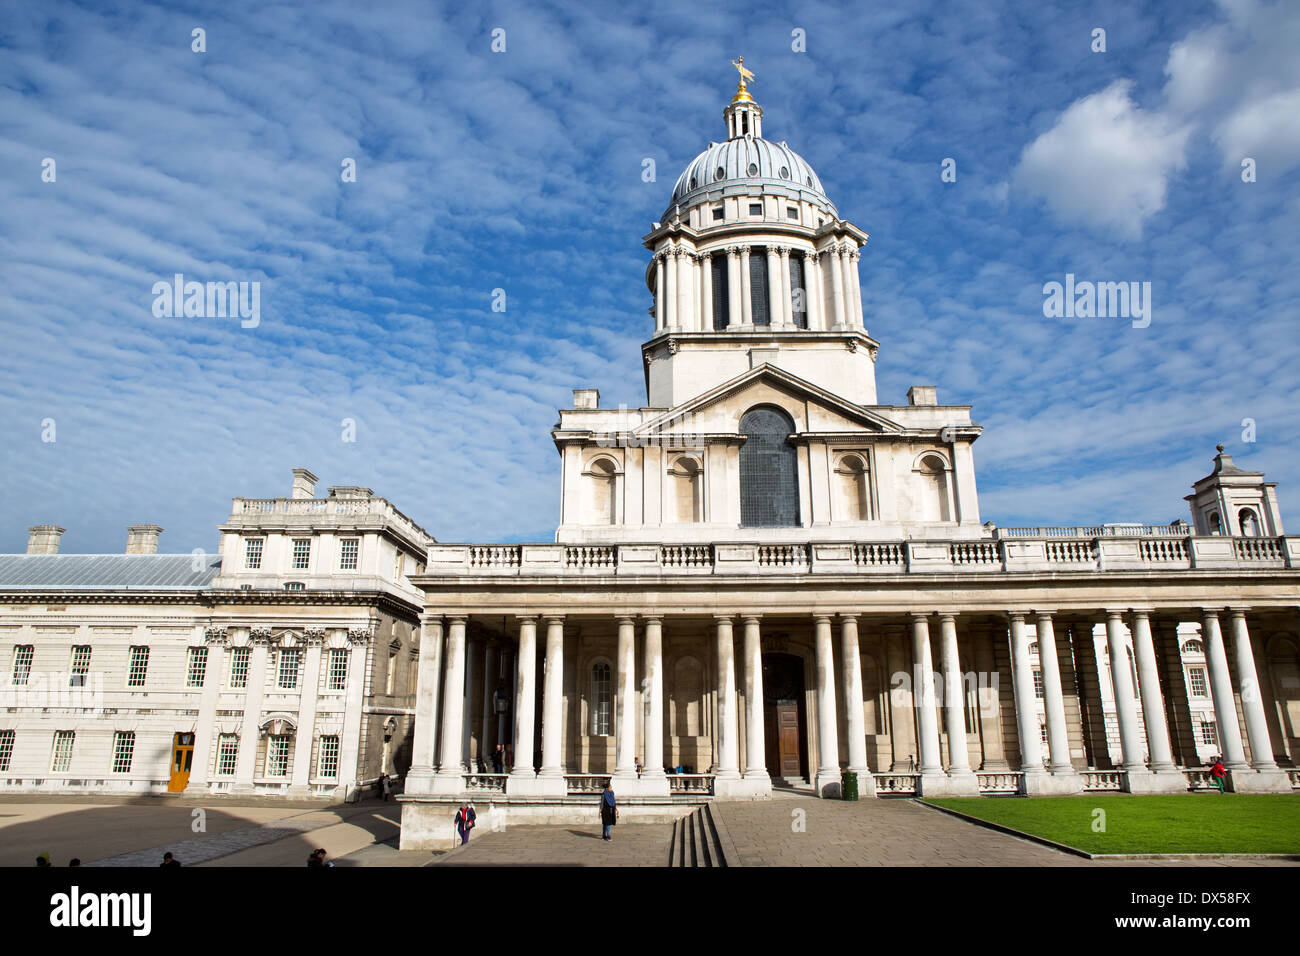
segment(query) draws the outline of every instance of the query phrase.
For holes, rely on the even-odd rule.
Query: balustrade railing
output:
[[[1016,794],[1021,793],[1023,773],[1019,772],[977,772],[978,789],[981,794],[1007,793]]]
[[[1185,769],[1183,772],[1187,780],[1189,789],[1194,790],[1204,790],[1217,789],[1211,778],[1208,770],[1200,769]]]
[[[713,562],[712,548],[708,545],[664,545],[659,548],[661,565],[666,568],[707,568],[712,566]]]
[[[906,560],[903,545],[893,543],[865,543],[853,545],[853,559],[855,566],[864,567],[886,567],[905,568]]]
[[[1287,771],[1291,787],[1294,789],[1300,789],[1300,769],[1292,769],[1288,768]]]
[[[1139,541],[1139,549],[1142,559],[1147,562],[1157,564],[1165,563],[1186,564],[1188,560],[1187,548],[1185,540],[1174,538],[1169,539],[1143,539]]]
[[[1048,564],[1087,565],[1095,563],[1096,558],[1092,542],[1084,540],[1046,540],[1045,545]]]
[[[1121,537],[1186,537],[1190,532],[1190,527],[1186,525],[1155,526],[1143,525],[1114,524],[1098,526],[1050,526],[1000,527],[996,529],[996,536],[1003,538],[1046,538],[1051,537],[1070,538]]]
[[[1281,563],[1284,559],[1284,553],[1277,539],[1252,537],[1233,538],[1234,552],[1238,560],[1246,562],[1276,562]]]
[[[615,548],[611,546],[571,546],[565,548],[565,561],[566,567],[576,569],[613,569],[615,565]]]
[[[432,536],[384,498],[370,496],[355,498],[284,498],[262,499],[238,498],[233,499],[232,513],[237,514],[256,515],[317,516],[380,516],[388,519],[414,537],[432,540]]]
[[[877,795],[904,794],[916,794],[920,773],[915,773],[873,773]]]
[[[713,794],[714,774],[668,774],[667,777],[670,794],[698,794],[709,795]]]
[[[463,778],[466,791],[481,791],[501,793],[506,793],[508,774],[464,774]]]
[[[949,544],[949,553],[953,564],[959,566],[993,566],[1002,564],[995,542],[962,542]]]
[[[611,779],[611,774],[565,774],[567,792],[571,795],[580,794],[598,794],[603,792],[605,782]]]
[[[774,567],[798,569],[807,569],[809,562],[807,545],[757,545],[757,564],[761,567]]]
[[[516,568],[520,566],[520,546],[470,546],[469,561],[470,567],[475,569]]]
[[[1085,770],[1079,773],[1083,777],[1084,791],[1119,791],[1123,789],[1125,771],[1107,771]]]

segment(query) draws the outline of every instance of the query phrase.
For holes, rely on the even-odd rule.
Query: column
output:
[[[1225,766],[1232,770],[1248,770],[1243,747],[1226,653],[1219,622],[1217,609],[1203,609],[1202,635],[1206,650],[1206,659],[1220,744]]]
[[[819,757],[815,785],[819,795],[833,797],[839,795],[840,775],[838,752],[838,726],[836,706],[833,647],[831,632],[831,617],[820,614],[814,618],[817,682]]]
[[[481,683],[480,669],[482,662],[479,648],[482,643],[478,638],[466,638],[466,673],[464,687],[462,743],[462,761],[470,774],[478,771],[474,747],[473,732],[481,717],[481,713],[473,707],[475,691]]]
[[[766,249],[768,273],[769,323],[774,328],[780,328],[783,323],[783,312],[781,304],[781,264],[778,248],[769,244]]]
[[[498,681],[498,659],[497,642],[493,639],[484,640],[483,695],[481,718],[479,756],[484,765],[484,772],[493,773],[492,759],[496,742],[493,723],[495,718],[494,695]]]
[[[428,781],[433,775],[436,756],[436,738],[443,634],[443,623],[440,615],[426,615],[421,617],[421,630],[411,768],[407,775],[405,789],[407,793],[428,792]]]
[[[699,327],[701,331],[714,331],[714,322],[712,312],[713,295],[712,290],[712,255],[702,255],[701,260],[701,292],[699,313],[700,317]]]
[[[1165,710],[1148,611],[1136,608],[1132,613],[1132,634],[1140,697],[1144,718],[1149,757],[1150,769],[1157,772],[1176,772],[1165,715]],[[1179,783],[1184,783],[1179,773]]]
[[[689,262],[689,267],[692,275],[691,318],[688,328],[693,331],[704,331],[703,317],[704,313],[702,298],[703,292],[703,281],[701,264],[703,257],[697,253],[691,252]]]
[[[742,323],[744,327],[752,328],[753,324],[750,258],[750,247],[746,245],[741,247],[740,256],[740,273],[741,285],[740,290]]]
[[[676,259],[676,250],[669,248],[663,253],[666,272],[666,298],[667,306],[665,318],[665,325],[668,331],[678,331],[678,314],[677,299],[678,273]]]
[[[1049,768],[1053,774],[1066,775],[1075,773],[1070,758],[1068,730],[1065,714],[1063,693],[1052,613],[1040,611],[1036,613],[1037,639],[1044,691],[1045,712],[1049,750]]]
[[[779,249],[781,271],[780,324],[785,327],[793,327],[792,296],[790,269],[790,248],[782,245]]]
[[[740,251],[739,247],[733,246],[727,248],[728,280],[728,329],[735,329],[741,326],[743,322],[742,297],[742,279]]]
[[[666,258],[661,252],[655,255],[656,263],[655,319],[655,327],[656,333],[662,332],[666,326],[665,274],[666,268]]]
[[[850,318],[849,325],[854,328],[865,329],[865,319],[863,315],[860,291],[860,279],[859,268],[860,252],[856,248],[849,251],[849,263],[845,274],[848,287],[847,296],[850,303]]]
[[[516,786],[515,781],[529,781],[534,778],[533,763],[533,745],[535,724],[536,688],[536,639],[537,617],[519,617],[519,636],[516,660],[514,715],[514,763],[510,787]]]
[[[323,629],[308,628],[306,660],[300,679],[300,696],[291,781],[291,791],[309,793],[310,783],[311,759],[315,735],[321,655],[321,647],[324,637]],[[381,772],[387,772],[387,768],[381,768]]]
[[[651,616],[645,620],[645,653],[644,676],[649,696],[646,703],[645,748],[643,779],[657,780],[665,778],[664,767],[664,739],[663,735],[664,715],[662,641],[662,620]]]
[[[498,665],[498,679],[499,685],[509,702],[511,695],[507,689],[513,684],[513,655],[510,646],[504,644],[500,647]],[[505,712],[497,716],[497,734],[496,741],[504,747],[509,741],[509,731],[512,718],[513,703],[512,701]]]
[[[1136,700],[1128,660],[1128,654],[1121,611],[1106,609],[1106,634],[1116,713],[1120,733],[1123,768],[1131,773],[1143,773],[1146,769],[1142,756],[1142,743],[1136,718]]]
[[[636,732],[635,679],[635,620],[629,616],[618,620],[617,658],[616,663],[616,759],[614,776],[626,780],[636,780],[635,759]]]
[[[770,791],[771,781],[766,767],[765,736],[764,693],[762,674],[760,617],[754,615],[743,617],[744,637],[744,682],[746,705],[746,735],[745,780],[754,782],[762,793]]]
[[[808,330],[824,330],[829,327],[824,313],[821,262],[821,254],[814,251],[805,255],[805,272],[807,319]]]
[[[843,284],[841,270],[841,259],[838,245],[832,245],[826,252],[829,257],[830,271],[829,280],[831,285],[832,305],[831,317],[833,321],[832,328],[837,330],[844,328],[845,312],[845,305],[843,297]]]
[[[254,793],[253,782],[259,737],[262,700],[266,681],[266,670],[269,651],[268,644],[270,636],[269,628],[251,628],[250,633],[250,658],[243,704],[244,710],[239,741],[235,781],[232,790],[236,792]]]
[[[1245,608],[1232,607],[1228,609],[1230,617],[1238,681],[1241,692],[1241,700],[1251,752],[1253,769],[1261,771],[1272,771],[1277,769],[1268,729],[1267,718],[1258,681],[1251,642],[1247,626]]]
[[[346,631],[348,654],[344,717],[340,753],[339,785],[346,791],[349,786],[355,786],[363,779],[364,759],[361,753],[361,737],[365,702],[370,691],[367,680],[373,661],[372,651],[377,627],[372,622],[365,625],[349,627]]]
[[[225,678],[226,666],[227,628],[219,626],[205,628],[205,645],[208,649],[205,677],[199,703],[194,745],[192,771],[188,785],[200,790],[208,785],[213,764],[212,756],[218,731],[215,714],[218,697]]]
[[[1024,613],[1012,611],[1009,615],[1017,732],[1021,754],[1021,771],[1026,774],[1042,774],[1041,738],[1036,715],[1033,670],[1029,654],[1029,639],[1025,628]]]
[[[910,681],[906,681],[908,669],[904,647],[906,639],[902,632],[902,626],[890,626],[883,630],[890,687],[887,697],[890,714],[891,748],[891,772],[912,772],[915,768],[915,712]],[[903,680],[902,686],[895,686],[895,681]]]
[[[465,770],[463,744],[463,725],[465,709],[466,618],[449,616],[445,650],[442,727],[440,747],[440,764],[435,780],[435,792],[460,792],[464,789],[463,776]]]
[[[693,330],[691,303],[693,288],[690,254],[685,247],[680,247],[677,251],[677,269],[678,273],[677,290],[678,297],[677,304],[677,325],[683,331],[689,331]]]
[[[563,730],[563,658],[564,620],[561,616],[547,618],[544,677],[542,737],[542,764],[537,778],[550,778],[563,784],[564,768],[562,752]]]
[[[846,713],[846,732],[848,736],[848,769],[858,774],[860,794],[869,786],[874,793],[874,782],[867,762],[861,662],[857,615],[844,614],[840,616],[840,639]]]
[[[943,709],[945,716],[945,730],[948,737],[949,755],[949,774],[953,776],[970,776],[972,772],[970,768],[965,721],[965,699],[959,655],[954,613],[944,612],[939,614],[941,638],[941,664],[943,683]]]
[[[928,625],[928,615],[923,612],[914,612],[912,616],[914,689],[919,735],[919,769],[923,775],[933,776],[942,774],[937,719],[933,668]]]
[[[718,781],[724,782],[724,791],[729,792],[726,782],[740,778],[738,766],[738,720],[734,660],[733,627],[731,616],[715,616],[716,626],[718,738],[718,752],[715,787]]]

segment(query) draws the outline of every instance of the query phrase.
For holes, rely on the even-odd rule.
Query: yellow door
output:
[[[193,756],[194,734],[181,732],[174,735],[174,739],[170,778],[168,789],[168,793],[179,793],[184,791],[187,785],[191,770]]]

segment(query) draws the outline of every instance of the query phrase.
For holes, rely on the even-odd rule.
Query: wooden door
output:
[[[168,789],[168,793],[179,793],[184,791],[188,783],[192,765],[194,742],[194,733],[176,733],[174,737],[173,754]]]
[[[799,731],[798,704],[793,700],[780,700],[775,705],[777,727],[780,776],[798,778],[800,774]]]

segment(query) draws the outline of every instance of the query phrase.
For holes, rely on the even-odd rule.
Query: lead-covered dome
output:
[[[751,136],[743,136],[719,143],[713,143],[692,161],[678,179],[672,194],[671,204],[690,205],[696,194],[724,188],[730,184],[777,186],[814,193],[822,201],[829,202],[819,178],[809,163],[783,142],[777,143]]]

